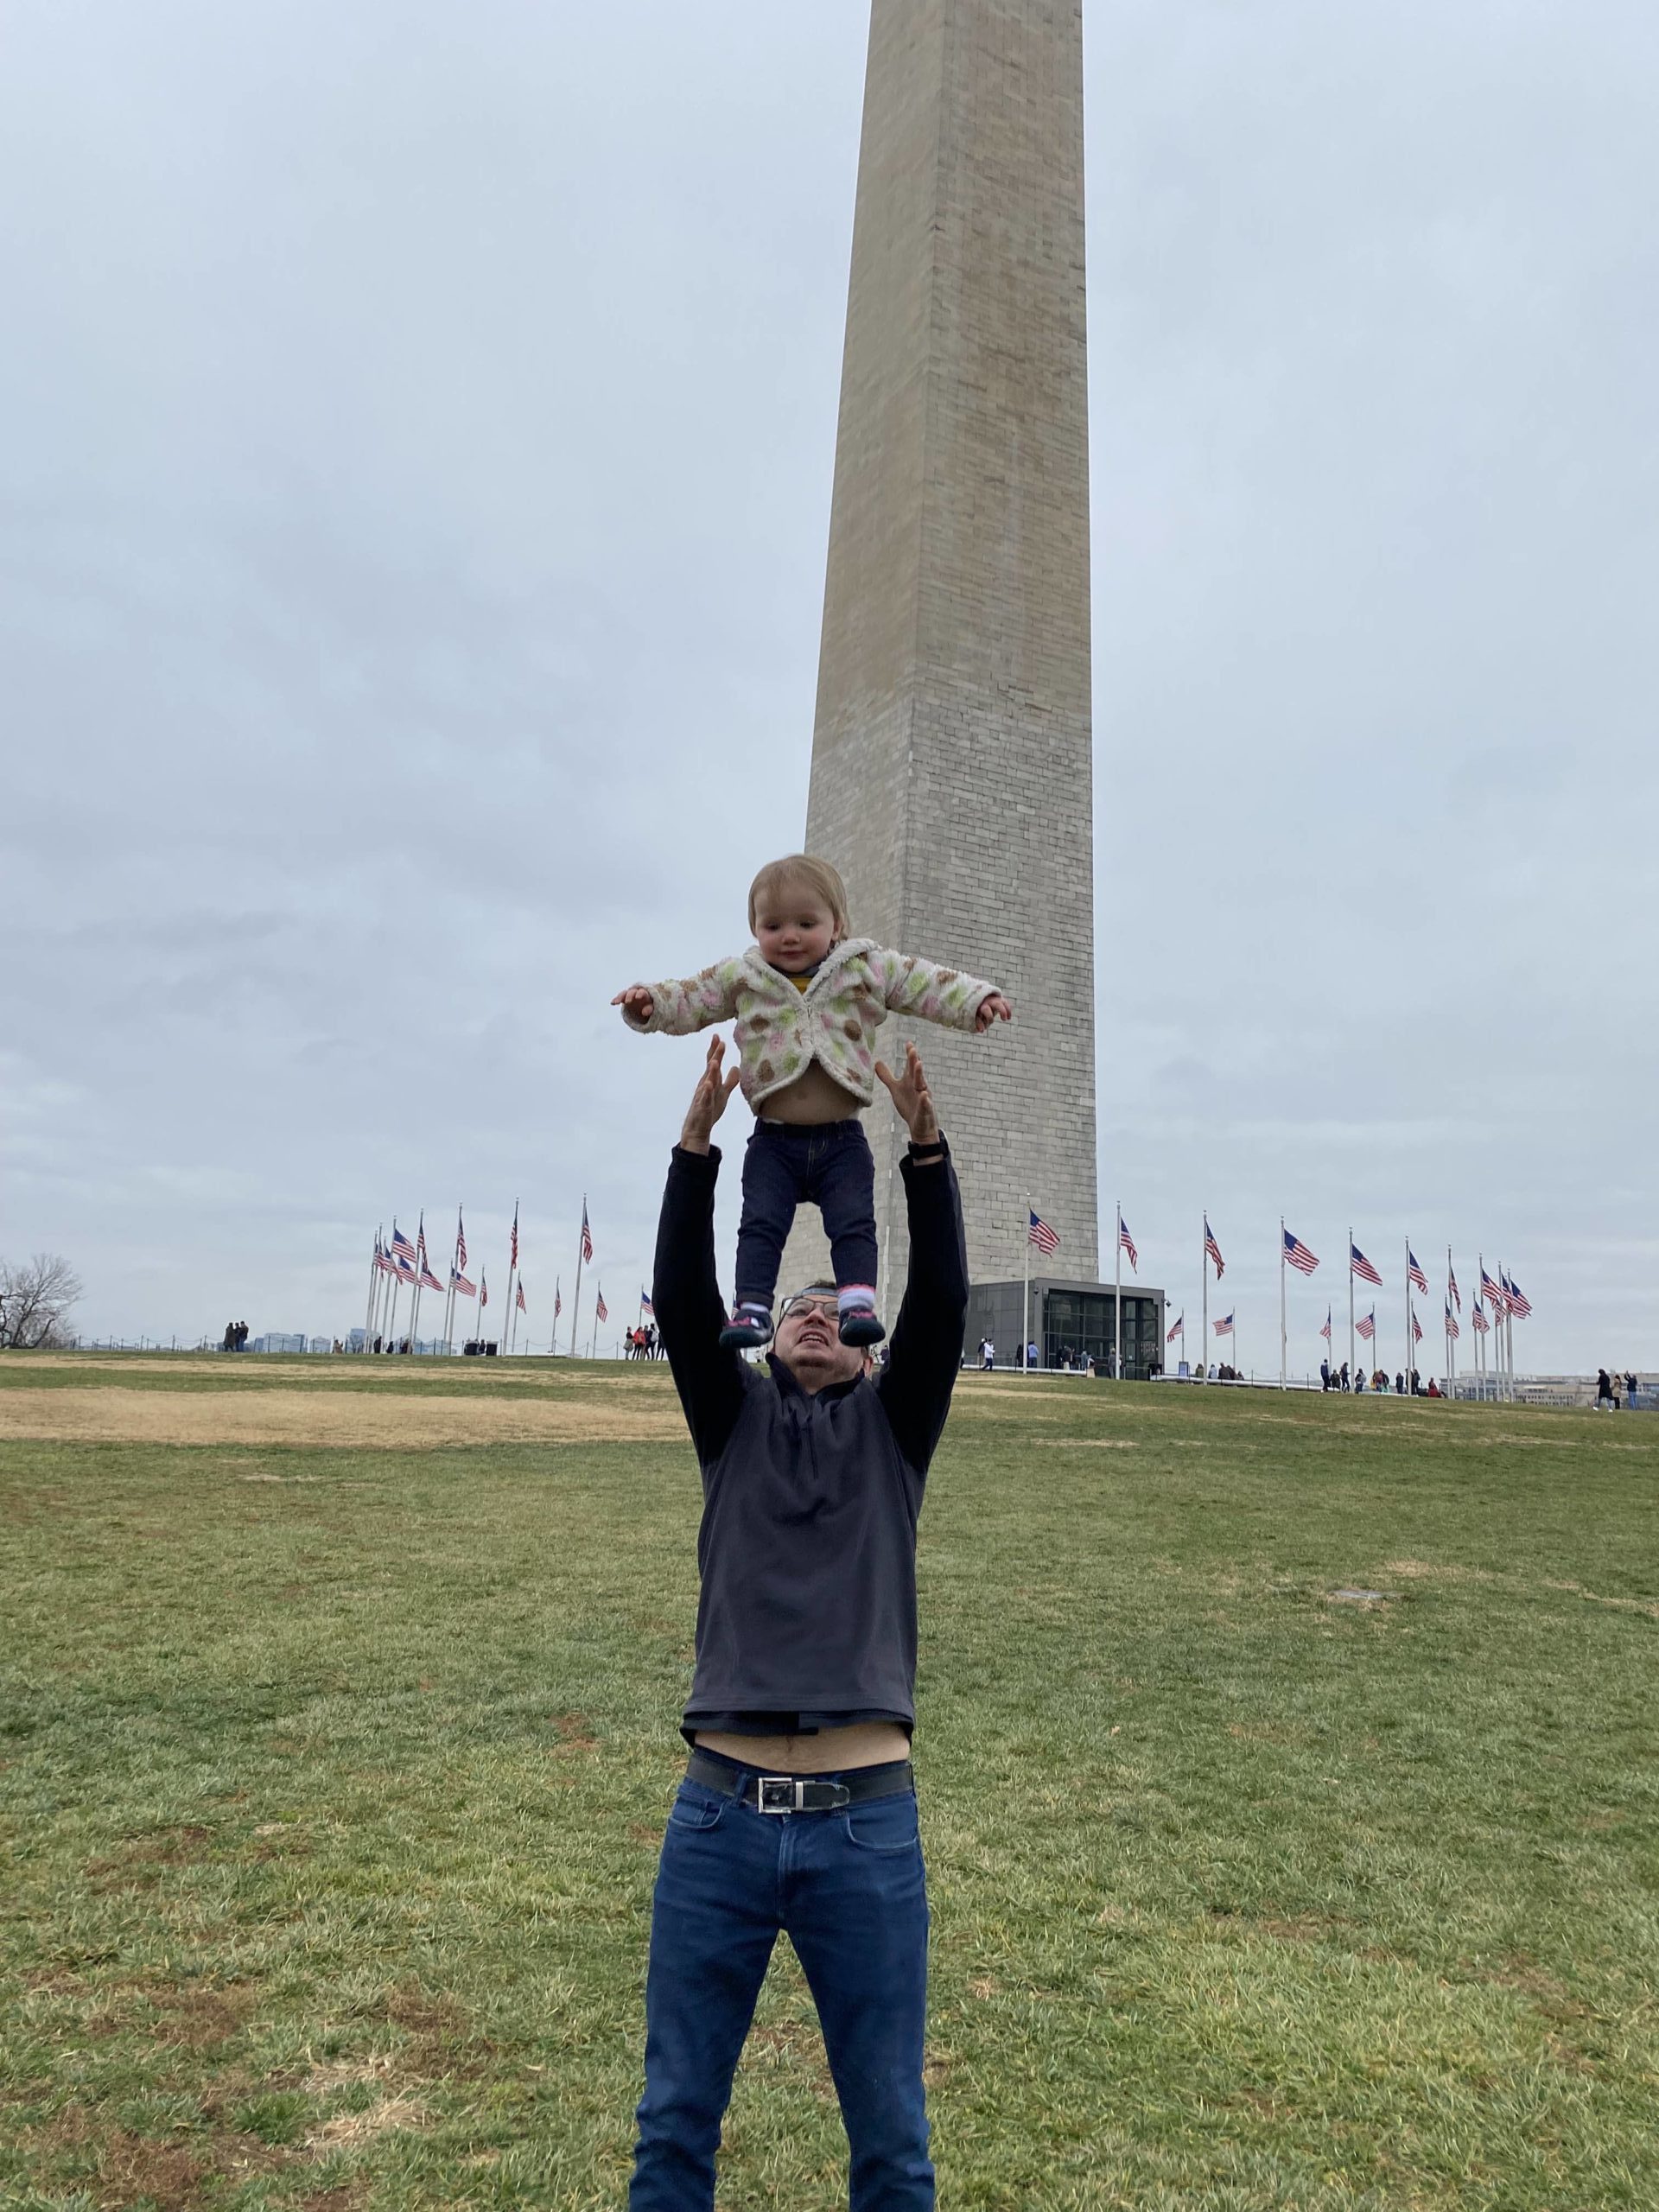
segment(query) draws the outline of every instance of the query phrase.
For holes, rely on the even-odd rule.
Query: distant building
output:
[[[1039,1366],[1059,1367],[1067,1355],[1078,1368],[1092,1357],[1098,1375],[1111,1374],[1116,1309],[1115,1286],[1096,1281],[1032,1276],[1028,1287],[1022,1279],[975,1284],[969,1293],[965,1339],[971,1365],[977,1344],[988,1336],[995,1345],[998,1367],[1018,1366],[1022,1344],[1036,1343]],[[1138,1285],[1122,1289],[1123,1378],[1144,1380],[1163,1364],[1166,1295],[1162,1290]]]
[[[269,1332],[264,1336],[252,1340],[250,1349],[256,1352],[276,1353],[303,1353],[307,1348],[307,1339],[302,1333]]]

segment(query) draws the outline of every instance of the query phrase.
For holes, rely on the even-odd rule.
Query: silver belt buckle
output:
[[[792,1777],[759,1777],[758,1781],[758,1808],[762,1814],[782,1815],[804,1809],[804,1783],[800,1778]]]

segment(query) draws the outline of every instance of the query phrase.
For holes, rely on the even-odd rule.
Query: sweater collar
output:
[[[806,1394],[793,1373],[775,1352],[768,1352],[767,1360],[773,1381],[782,1395],[792,1395],[806,1402],[835,1401],[850,1395],[866,1378],[861,1370],[844,1382],[827,1385],[816,1393]]]

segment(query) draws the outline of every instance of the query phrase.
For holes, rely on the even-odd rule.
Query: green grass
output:
[[[1659,2204],[1658,1562],[1659,1421],[1531,1411],[1009,1381],[961,1392],[922,1522],[918,1760],[934,1917],[931,2081],[942,2202],[960,2208],[1489,2207],[1508,2212]],[[10,1443],[0,1457],[0,2202],[25,2212],[142,2205],[617,2207],[625,2200],[654,1852],[675,1774],[695,1597],[696,1475],[685,1446],[623,1444],[413,1452]],[[844,2145],[800,1976],[781,1950],[739,2081],[722,2166],[722,2209],[844,2204]],[[594,1369],[477,1371],[468,1388],[602,1393]],[[237,1365],[238,1388],[328,1373],[327,1362]],[[668,1387],[661,1367],[619,1385],[652,1398]],[[44,1378],[0,1362],[0,1389]]]

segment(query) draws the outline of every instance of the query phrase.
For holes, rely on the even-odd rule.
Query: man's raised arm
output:
[[[723,1041],[713,1039],[671,1160],[659,1219],[652,1289],[653,1311],[699,1460],[706,1465],[720,1457],[736,1422],[745,1391],[741,1363],[736,1352],[720,1349],[719,1336],[727,1317],[718,1289],[714,1249],[715,1194],[721,1155],[711,1143],[712,1132],[738,1079],[738,1070],[722,1077]]]
[[[909,1223],[909,1279],[893,1334],[890,1362],[875,1386],[899,1449],[912,1467],[925,1474],[943,1429],[961,1359],[969,1292],[968,1270],[959,1189],[916,1047],[907,1043],[904,1073],[896,1078],[880,1064],[876,1071],[910,1131],[909,1155],[901,1162]]]

